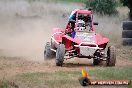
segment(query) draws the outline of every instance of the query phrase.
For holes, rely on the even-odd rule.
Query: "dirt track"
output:
[[[67,64],[62,68],[55,67],[55,65],[54,60],[48,61],[43,61],[43,51],[45,43],[50,40],[50,36],[52,33],[51,29],[54,27],[62,27],[64,28],[67,21],[67,14],[71,11],[76,8],[82,8],[80,4],[65,4],[55,3],[57,4],[46,2],[29,2],[22,0],[19,1],[15,0],[10,1],[6,0],[7,1],[2,0],[4,1],[0,1],[0,54],[0,73],[2,73],[0,77],[1,78],[5,77],[5,78],[9,79],[11,77],[21,73],[31,72],[58,71],[64,70],[69,71],[75,70],[79,71],[81,66],[87,67],[92,70],[93,66],[91,60],[81,60],[80,60],[75,63],[79,63],[82,61],[82,65],[72,64]],[[109,37],[111,41],[109,45],[114,45],[118,48],[117,51],[117,67],[128,66],[132,66],[131,56],[125,56],[128,55],[132,55],[132,47],[121,48],[124,47],[120,44],[121,42],[121,21],[122,19],[115,17],[100,17],[95,15],[95,20],[96,20],[100,23],[98,27],[96,27],[98,32],[99,32],[105,36]],[[128,49],[127,52],[129,53],[124,54],[124,52],[120,52],[126,49]],[[84,65],[83,62],[87,62]],[[74,63],[74,60],[73,62],[70,63]]]

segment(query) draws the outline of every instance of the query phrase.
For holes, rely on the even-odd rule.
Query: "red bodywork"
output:
[[[53,33],[56,33],[58,34],[54,34],[53,37],[58,43],[60,43],[65,42],[65,46],[66,50],[71,50],[73,48],[72,45],[73,44],[79,45],[79,44],[83,41],[77,38],[78,37],[73,38],[67,35],[66,34],[67,31],[71,31],[69,29],[69,25],[68,22],[65,29],[58,28],[54,28],[53,31]],[[104,38],[99,34],[95,33],[95,39],[96,39],[95,43],[101,48],[105,49],[107,44],[109,41],[109,39],[108,38]],[[75,29],[77,29],[78,21],[78,14],[85,14],[90,15],[91,19],[93,18],[92,12],[87,10],[81,10],[77,9],[75,10],[76,16],[76,22]],[[91,20],[91,24],[92,24],[91,28],[91,32],[93,32],[94,34],[95,30],[94,28],[94,24],[93,20]],[[84,44],[88,46],[94,46],[91,44]],[[55,44],[56,48],[58,45],[56,42]],[[58,33],[56,32],[61,32],[63,33]],[[79,30],[75,30],[76,32]]]

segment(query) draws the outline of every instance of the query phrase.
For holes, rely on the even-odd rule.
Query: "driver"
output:
[[[74,38],[76,33],[75,30],[75,21],[71,20],[72,21],[69,21],[67,29],[67,33],[70,37]]]
[[[89,14],[87,17],[86,15],[87,20],[86,21],[86,30],[90,32],[91,32],[92,24],[92,20]]]
[[[71,37],[74,38],[76,34],[75,29],[75,23],[71,23],[71,29],[70,27],[71,31]]]

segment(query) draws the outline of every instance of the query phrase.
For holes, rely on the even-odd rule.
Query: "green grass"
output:
[[[48,88],[55,88],[53,87],[58,88],[64,88],[68,87],[67,88],[71,87],[72,88],[71,86],[75,87],[76,86],[80,86],[79,81],[78,83],[78,78],[80,74],[80,72],[75,72],[77,71],[73,72],[67,72],[60,71],[51,73],[45,72],[44,74],[44,72],[28,73],[23,73],[25,74],[18,75],[16,80],[20,83],[22,83],[22,84],[30,86],[30,87],[35,86],[39,86],[43,85],[44,86],[48,86]]]
[[[108,79],[108,80],[110,79],[113,80],[111,79],[115,80],[113,79],[118,80],[131,80],[132,82],[132,67],[127,68],[129,67],[119,67],[121,68],[117,67],[108,67],[106,68],[100,68],[94,69],[89,71],[90,75],[93,79]],[[131,85],[127,88],[132,88],[132,85]]]
[[[95,77],[97,79],[127,79],[132,80],[132,67],[128,68],[129,67],[119,67],[121,68],[117,67],[107,67],[105,68],[101,68],[90,70],[90,72],[91,76]]]
[[[0,88],[9,88],[9,83],[6,81],[2,81],[4,80],[0,81]]]
[[[78,71],[59,71],[55,72],[50,72],[52,73],[46,72],[41,72],[29,73],[25,73],[18,75],[17,76],[15,80],[17,82],[20,84],[27,85],[28,87],[37,86],[38,86],[38,87],[42,85],[47,87],[50,88],[74,88],[79,86],[81,87],[81,85],[79,83],[78,79],[81,75],[81,70],[80,72]],[[98,68],[94,68],[90,70],[89,69],[90,78],[93,79],[114,79],[116,80],[121,79],[132,80],[132,68],[124,67],[116,68],[118,67],[105,67],[105,68],[100,67]],[[128,87],[129,88],[131,88],[132,86],[132,85]]]

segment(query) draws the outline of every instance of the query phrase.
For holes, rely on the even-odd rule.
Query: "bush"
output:
[[[92,7],[90,8],[94,9],[92,10],[102,15],[107,15],[105,14],[110,15],[118,13],[117,12],[116,8],[118,3],[117,2],[116,0],[89,0],[85,2],[86,6],[86,8]]]

